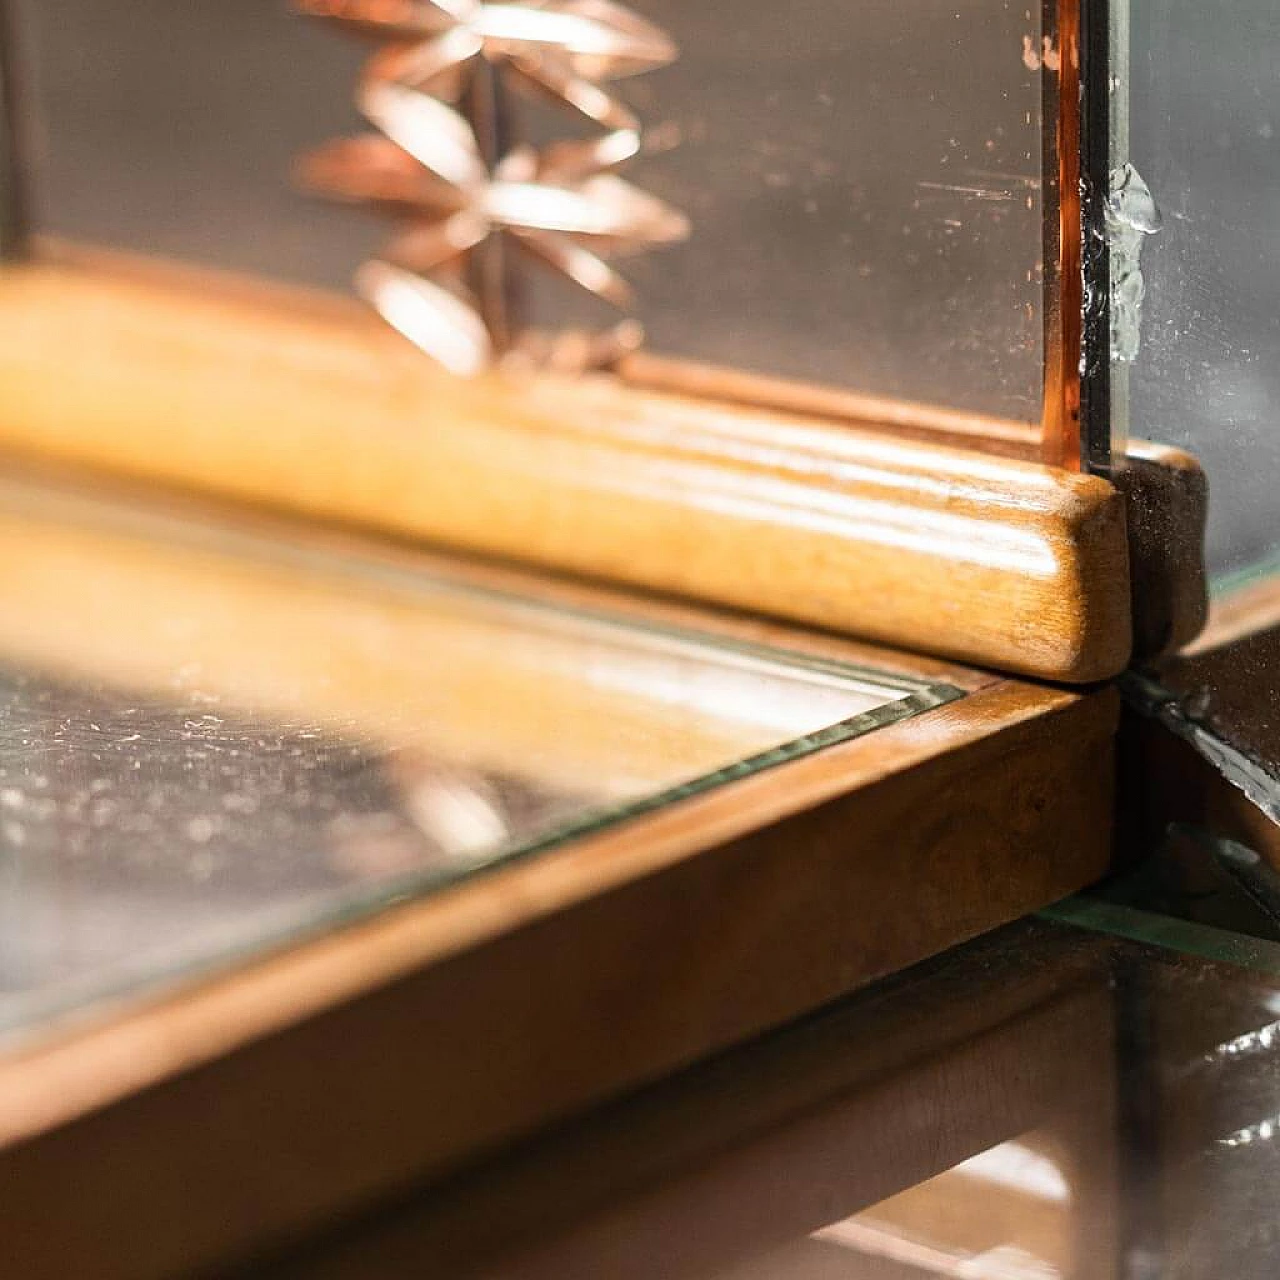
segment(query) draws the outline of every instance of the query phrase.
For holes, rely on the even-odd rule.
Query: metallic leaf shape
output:
[[[545,0],[540,4],[483,4],[472,25],[492,47],[507,53],[553,54],[567,61],[576,73],[594,81],[620,78],[649,71],[671,63],[679,52],[667,33],[611,0]]]
[[[481,187],[486,182],[488,174],[473,131],[465,119],[453,108],[437,100],[395,83],[373,82],[361,88],[358,103],[363,114],[389,138],[426,169],[445,181],[463,190]]]
[[[462,377],[474,377],[492,364],[494,354],[489,333],[483,321],[474,308],[444,288],[408,271],[385,262],[375,260],[362,266],[356,276],[357,289],[387,323],[448,371]]]
[[[474,20],[480,8],[480,0],[294,0],[294,8],[304,15],[339,25],[363,35],[379,39],[414,39],[428,37]]]
[[[667,34],[612,0],[531,0],[485,3],[480,0],[299,0],[302,11],[390,43],[368,63],[357,94],[358,106],[381,135],[332,143],[301,161],[299,175],[312,189],[332,198],[371,205],[401,218],[403,225],[382,257],[359,270],[356,287],[392,327],[448,370],[467,377],[498,361],[537,362],[556,368],[606,366],[636,348],[643,330],[629,319],[603,332],[544,335],[512,327],[505,312],[502,277],[511,259],[492,238],[498,237],[588,293],[625,311],[633,304],[632,290],[608,260],[683,240],[691,228],[682,213],[612,173],[641,150],[641,125],[631,110],[601,83],[663,65],[677,55]],[[600,129],[599,135],[510,150],[490,165],[465,110],[472,97],[464,92],[484,62],[493,66],[487,75],[505,77],[562,105]],[[469,269],[478,297],[472,300],[445,282]]]

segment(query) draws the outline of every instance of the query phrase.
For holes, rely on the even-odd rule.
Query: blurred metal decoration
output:
[[[678,52],[666,34],[611,0],[527,0],[507,4],[465,0],[297,0],[300,11],[386,43],[365,68],[357,94],[358,107],[380,133],[331,143],[303,160],[300,177],[308,187],[330,198],[370,205],[400,220],[401,228],[382,256],[359,269],[356,287],[390,324],[450,371],[466,376],[511,359],[563,368],[603,368],[640,344],[639,324],[625,318],[603,332],[540,334],[523,324],[516,268],[532,260],[622,311],[631,310],[632,292],[610,260],[686,238],[690,226],[682,214],[615,175],[614,170],[641,151],[640,120],[602,85],[670,63]],[[590,136],[535,147],[512,140],[509,92],[528,92],[568,110],[593,131]]]

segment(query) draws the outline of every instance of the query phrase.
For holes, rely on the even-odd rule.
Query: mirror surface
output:
[[[1280,436],[1275,427],[1280,399],[1280,255],[1275,232],[1280,220],[1280,10],[1268,0],[1125,0],[1116,37],[1115,154],[1112,203],[1125,222],[1112,230],[1113,281],[1126,300],[1112,352],[1120,391],[1128,383],[1127,414],[1132,435],[1185,447],[1204,463],[1211,485],[1209,556],[1218,580],[1265,569],[1280,553],[1276,495],[1280,487]]]
[[[653,351],[767,375],[1039,424],[1044,396],[1043,98],[1058,58],[1041,29],[1039,5],[1020,0],[740,1],[728,9],[669,0],[633,0],[638,14],[666,28],[681,50],[674,64],[616,85],[647,124],[652,152],[627,167],[629,179],[690,215],[693,231],[686,243],[623,260]],[[283,0],[206,0],[185,4],[137,0],[125,9],[88,0],[28,0],[20,5],[29,73],[35,225],[59,235],[345,291],[357,265],[389,240],[388,221],[306,199],[289,185],[297,158],[331,138],[367,130],[350,104],[368,44],[299,18]]]

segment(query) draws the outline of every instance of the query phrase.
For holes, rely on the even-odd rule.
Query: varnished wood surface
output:
[[[1115,482],[1126,502],[1133,625],[1133,661],[1150,661],[1192,642],[1207,622],[1208,599],[1205,539],[1209,484],[1199,461],[1181,449],[1131,438],[1115,469]],[[1030,424],[839,391],[675,360],[642,352],[626,360],[621,373],[634,384],[730,404],[761,407],[891,433],[897,437],[1026,462],[1040,460],[1044,443],[1042,430]]]
[[[1079,696],[1000,682],[948,707],[402,908],[190,991],[0,1061],[0,1176],[6,1189],[7,1257],[15,1273],[32,1279],[90,1273],[98,1280],[176,1274],[295,1237],[536,1126],[663,1074],[1084,885],[1106,869],[1112,796],[1109,763],[1116,705],[1110,693]]]
[[[1135,660],[1146,662],[1177,651],[1195,640],[1208,622],[1209,602],[1205,539],[1209,495],[1207,478],[1198,461],[1181,449],[1132,440],[1124,464],[1117,472],[1116,483],[1126,498],[1129,536]]]
[[[354,524],[698,598],[995,667],[1071,682],[1099,681],[1121,670],[1131,650],[1127,552],[1122,501],[1105,481],[799,417],[632,389],[608,380],[459,383],[442,376],[362,313],[330,299],[269,294],[204,278],[73,259],[23,265],[0,278],[0,442],[10,449]]]

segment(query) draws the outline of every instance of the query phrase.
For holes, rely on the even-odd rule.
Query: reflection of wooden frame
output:
[[[949,695],[921,682],[859,681],[853,668],[834,689],[819,676],[769,682],[770,655],[744,646],[735,659],[677,631],[662,634],[631,605],[612,623],[572,609],[572,595],[544,586],[532,599],[520,576],[462,568],[440,558],[369,549],[350,537],[304,535],[272,521],[239,521],[231,528],[134,509],[51,488],[0,483],[0,595],[23,605],[0,612],[0,662],[72,684],[91,674],[95,683],[161,704],[183,690],[181,672],[194,669],[227,711],[273,723],[320,723],[384,752],[410,740],[416,753],[438,750],[453,766],[518,777],[534,759],[539,780],[575,795],[587,779],[607,802],[612,789],[654,791],[737,763],[786,741],[914,694],[924,706]],[[65,627],[68,597],[74,599],[80,626]]]
[[[1007,937],[903,977],[889,997],[854,1000],[820,1018],[732,1054],[441,1185],[428,1186],[350,1225],[341,1224],[261,1273],[262,1280],[354,1280],[369,1274],[409,1274],[426,1259],[449,1276],[533,1280],[596,1276],[700,1280],[788,1245],[877,1206],[862,1224],[902,1229],[925,1205],[888,1199],[910,1189],[980,1224],[991,1216],[990,1191],[948,1170],[969,1157],[1028,1134],[1070,1190],[1066,1200],[1044,1206],[1064,1280],[1107,1280],[1120,1266],[1114,1016],[1107,941],[1056,936],[1035,925],[1029,942],[1042,964],[1010,971]],[[791,1253],[761,1274],[792,1274]]]
[[[125,1009],[100,1026],[66,1026],[46,1043],[0,1060],[0,1169],[13,1222],[39,1223],[50,1185],[78,1185],[73,1204],[59,1198],[59,1227],[7,1239],[9,1263],[29,1275],[59,1259],[62,1274],[166,1274],[318,1226],[321,1220],[619,1090],[652,1079],[1082,886],[1103,872],[1108,860],[1115,695],[1041,689],[756,623],[703,620],[711,628],[963,686],[965,699],[502,869],[168,998]],[[58,639],[58,670],[121,679],[117,647],[37,606],[48,588],[20,571],[24,548],[17,545],[6,584],[8,610]],[[69,574],[108,574],[113,608],[127,621],[155,588],[154,564],[131,561],[86,531],[78,557],[50,544]],[[201,573],[226,574],[192,556],[185,589],[199,595]],[[317,1153],[287,1176],[263,1157]],[[585,589],[539,584],[537,591],[583,601]],[[647,620],[686,616],[651,602],[641,611]],[[17,629],[25,653],[39,650],[39,636]],[[152,1230],[132,1229],[144,1210]]]

